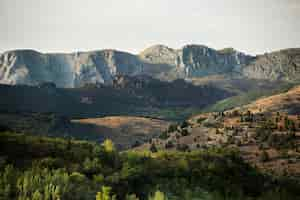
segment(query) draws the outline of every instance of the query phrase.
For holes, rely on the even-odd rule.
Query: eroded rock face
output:
[[[94,52],[90,52],[67,54],[44,54],[30,50],[19,50],[17,51],[12,51],[4,53],[0,57],[0,82],[7,84],[25,84],[34,85],[43,82],[54,82],[59,87],[78,87],[88,83],[110,83],[116,74],[123,74],[134,75],[140,73],[142,69],[142,64],[136,56],[121,52],[110,50],[106,50]]]
[[[131,76],[137,75],[141,73],[143,69],[143,63],[134,55],[123,52],[116,51],[112,50],[102,50],[104,51],[91,52],[79,53],[75,54],[75,60],[74,64],[75,68],[75,82],[74,86],[76,87],[84,85],[87,83],[95,83],[99,82],[100,83],[111,84],[114,77],[119,74],[126,75],[133,75]]]
[[[71,65],[72,67],[71,57],[67,55],[45,55],[35,51],[29,50],[19,50],[5,53],[0,56],[0,71],[1,83],[12,84],[37,84],[40,82],[54,82],[60,86],[72,87],[72,78],[73,80]]]
[[[224,73],[241,72],[241,68],[249,63],[254,58],[244,54],[233,49],[226,49],[218,51],[214,49],[201,45],[189,45],[185,46],[181,49],[175,50],[162,45],[157,45],[147,49],[140,54],[141,58],[149,63],[160,64],[166,64],[173,67],[169,72],[173,77],[182,78],[199,77],[213,74]]]
[[[257,56],[257,58],[242,70],[244,76],[251,78],[257,79],[280,80],[300,80],[300,49],[288,49],[280,51]]]
[[[205,46],[193,45],[187,45],[182,50],[182,57],[181,55],[183,66],[185,67],[188,77],[196,77],[224,73],[240,72],[241,68],[249,63],[254,57],[249,56],[237,51],[233,50],[234,49],[229,50],[225,50],[217,51],[213,49],[209,48]]]
[[[44,54],[31,50],[18,50],[6,52],[0,55],[0,83],[9,84],[21,84],[36,85],[45,82],[53,82],[59,87],[80,87],[89,83],[98,83],[111,84],[116,75],[127,75],[131,76],[142,75],[148,75],[163,80],[172,80],[180,78],[190,78],[218,74],[237,74],[246,78],[277,80],[298,80],[300,64],[300,49],[290,49],[254,57],[244,54],[233,49],[216,50],[202,45],[189,45],[185,46],[181,49],[174,49],[161,45],[155,45],[145,50],[138,55],[112,50],[106,50],[86,52],[80,52],[68,54]]]
[[[149,63],[156,64],[165,64],[173,66],[178,64],[177,62],[178,50],[172,49],[166,46],[162,45],[155,45],[153,46],[148,48],[139,54],[141,58],[145,61]]]

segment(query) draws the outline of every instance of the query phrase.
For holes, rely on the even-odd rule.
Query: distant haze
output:
[[[0,0],[0,51],[28,48],[39,50],[45,52],[68,52],[110,48],[136,53],[154,44],[163,44],[175,48],[179,48],[186,44],[203,44],[218,49],[226,47],[232,47],[251,54],[258,54],[285,48],[300,47],[300,0],[184,0],[72,0]]]

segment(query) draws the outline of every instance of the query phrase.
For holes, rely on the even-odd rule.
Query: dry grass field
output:
[[[259,99],[256,101],[244,107],[249,110],[250,110],[255,113],[262,112],[270,112],[279,110],[284,111],[291,113],[295,113],[300,110],[300,86],[298,86],[291,89],[287,92]]]
[[[86,124],[94,126],[94,128],[89,130],[99,134],[105,138],[109,138],[113,140],[116,145],[122,149],[129,148],[133,145],[133,146],[147,141],[151,138],[157,136],[168,127],[170,123],[166,121],[148,118],[141,117],[125,116],[107,116],[109,117],[97,118],[90,118],[86,119],[72,120],[73,123],[81,124]],[[84,131],[83,129],[79,131]]]

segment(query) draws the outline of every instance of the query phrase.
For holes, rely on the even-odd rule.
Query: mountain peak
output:
[[[163,64],[174,65],[177,55],[177,50],[170,48],[164,45],[159,44],[150,47],[146,49],[139,54],[139,57],[143,60],[149,63],[156,64]]]
[[[237,50],[231,47],[226,47],[228,48],[224,48],[217,51],[220,53],[225,54],[230,54],[238,52]]]
[[[156,44],[158,45],[153,45],[145,49],[141,52],[140,51],[140,55],[143,55],[154,52],[169,51],[176,51],[173,49],[168,47],[168,46],[160,44]]]
[[[198,48],[209,49],[213,49],[205,45],[199,44],[186,44],[188,45],[184,45],[182,48],[182,49],[189,48]]]

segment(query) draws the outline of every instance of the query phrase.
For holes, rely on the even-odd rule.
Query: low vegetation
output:
[[[112,142],[108,139],[101,145],[94,143],[66,139],[50,138],[5,132],[0,134],[0,199],[37,200],[55,200],[62,199],[82,200],[86,199],[107,200],[132,200],[145,199],[149,200],[210,199],[216,200],[221,199],[299,199],[300,183],[295,180],[270,177],[261,173],[243,161],[236,150],[232,149],[214,148],[200,151],[182,152],[170,152],[158,151],[154,153],[129,151],[125,152],[117,152]]]

